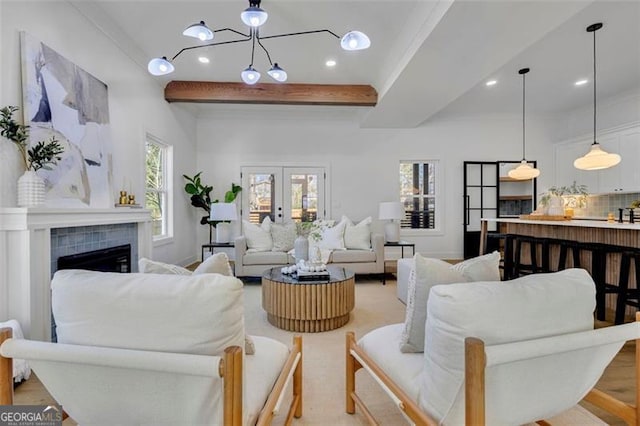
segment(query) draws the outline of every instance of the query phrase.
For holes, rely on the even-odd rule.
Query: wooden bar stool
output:
[[[550,271],[549,264],[549,239],[529,236],[517,235],[513,235],[514,247],[514,253],[513,278],[518,277],[524,274],[542,273]],[[523,245],[528,245],[530,263],[523,263],[522,257],[523,251]],[[538,247],[540,247],[540,261],[538,258]]]
[[[581,268],[580,255],[580,243],[575,241],[567,240],[557,240],[560,246],[560,250],[558,262],[557,271],[563,270],[567,268],[566,263],[568,251],[570,249],[572,253],[573,265],[572,267],[577,268]]]
[[[618,286],[618,296],[616,305],[615,320],[615,324],[620,324],[624,322],[625,312],[627,305],[640,308],[640,250],[636,249],[632,249],[622,252],[620,264],[620,270]],[[635,268],[636,288],[629,289],[629,280],[632,260]]]

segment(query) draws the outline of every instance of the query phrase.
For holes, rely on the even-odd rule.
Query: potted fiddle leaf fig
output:
[[[210,195],[213,188],[213,186],[203,184],[201,177],[202,172],[199,172],[192,177],[185,175],[182,176],[186,181],[185,190],[190,196],[191,203],[193,207],[201,208],[207,212],[207,216],[202,216],[200,220],[200,224],[215,227],[219,221],[210,221],[211,204],[219,202],[219,200],[217,199],[212,200]],[[238,193],[242,190],[241,186],[232,183],[230,190],[226,191],[224,198],[224,203],[232,203],[237,197]],[[210,229],[210,241],[211,239],[211,227]]]
[[[15,144],[21,155],[25,171],[18,181],[18,206],[25,207],[38,205],[44,203],[44,182],[35,172],[40,169],[49,170],[60,161],[64,148],[53,135],[48,142],[39,141],[30,148],[28,143],[29,135],[29,126],[17,123],[13,118],[13,114],[20,108],[13,106],[7,106],[0,109],[0,135]]]

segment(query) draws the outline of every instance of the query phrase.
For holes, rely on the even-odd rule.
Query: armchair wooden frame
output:
[[[285,424],[291,424],[293,417],[299,418],[302,414],[302,336],[293,336],[293,345],[283,367],[265,404],[261,411],[256,423],[259,426],[269,425],[278,413],[283,400],[285,390],[290,382],[293,381],[292,389],[293,393],[292,400],[287,413]],[[219,357],[218,368],[218,374],[223,380],[223,417],[225,426],[241,426],[243,422],[243,356],[242,347],[232,346],[225,349],[223,357]],[[5,357],[0,355],[0,405],[12,405],[14,401],[13,382],[13,359]],[[12,329],[3,327],[0,331],[0,347],[6,341],[12,338]]]
[[[355,373],[362,368],[369,372],[377,383],[381,386],[408,421],[419,426],[434,426],[440,423],[420,409],[415,401],[408,396],[384,371],[371,357],[358,346],[353,332],[347,332],[346,337],[346,412],[354,415],[356,407],[361,410],[364,416],[370,424],[377,426],[377,422],[356,392]],[[465,422],[467,426],[485,426],[485,373],[487,365],[487,355],[484,342],[480,339],[470,337],[465,339]],[[636,397],[635,404],[628,404],[606,393],[595,388],[591,389],[583,399],[588,402],[609,413],[620,418],[630,425],[640,426],[640,338],[631,338],[635,343],[635,381]],[[537,423],[541,425],[550,425],[545,421],[540,419]],[[640,322],[640,311],[636,315],[636,324]],[[514,358],[508,361],[518,361]]]

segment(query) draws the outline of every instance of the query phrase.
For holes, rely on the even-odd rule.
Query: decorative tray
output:
[[[519,218],[523,220],[529,220],[550,221],[570,221],[571,217],[570,216],[558,215],[520,215]]]

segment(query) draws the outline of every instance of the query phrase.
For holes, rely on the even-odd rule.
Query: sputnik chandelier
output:
[[[251,41],[251,61],[248,67],[241,72],[241,77],[244,82],[251,85],[259,81],[261,74],[254,67],[254,56],[257,44],[265,53],[271,67],[267,72],[276,82],[285,82],[288,76],[286,71],[276,63],[272,62],[270,54],[262,43],[263,40],[286,37],[318,33],[327,33],[339,39],[342,49],[350,51],[366,49],[370,46],[370,40],[365,34],[359,31],[350,31],[342,37],[330,30],[324,29],[273,35],[262,37],[260,33],[260,28],[267,20],[268,16],[267,12],[260,8],[261,0],[249,0],[249,7],[242,12],[240,16],[243,23],[249,27],[249,35],[230,28],[225,28],[214,30],[209,29],[203,20],[184,29],[183,35],[198,39],[202,42],[213,40],[216,33],[229,32],[242,37],[226,41],[214,42],[183,48],[174,55],[170,60],[166,57],[154,58],[148,64],[148,70],[152,75],[159,76],[168,74],[176,70],[172,62],[182,53],[189,50],[221,45],[247,42]]]

